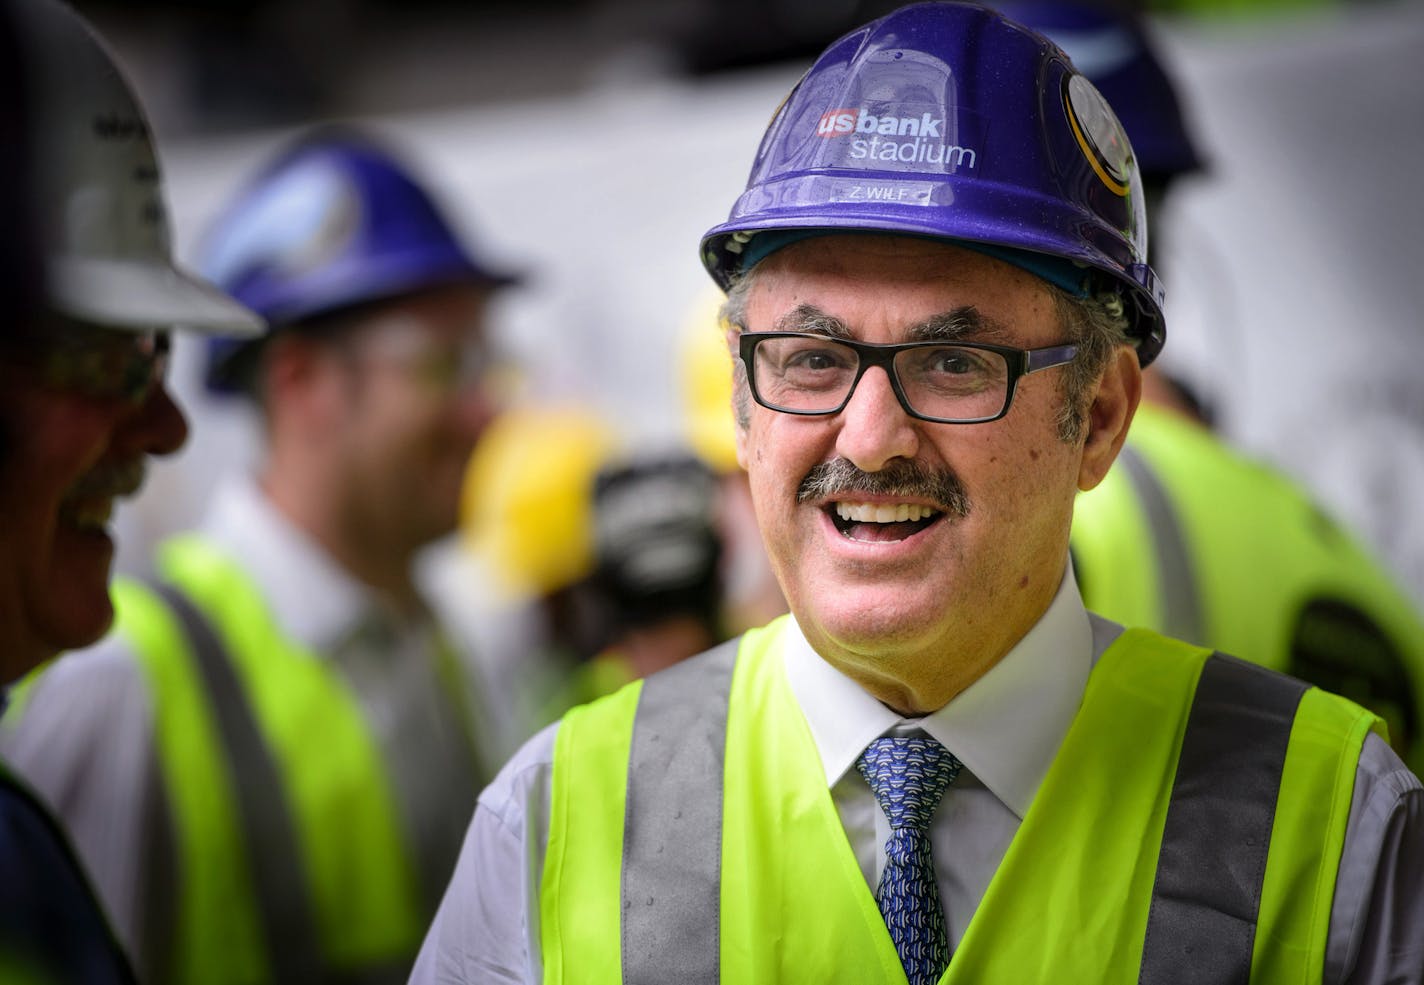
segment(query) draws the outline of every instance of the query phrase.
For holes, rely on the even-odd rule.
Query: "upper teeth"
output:
[[[85,501],[75,505],[71,514],[74,524],[82,529],[101,529],[106,527],[112,515],[113,501],[108,499]]]
[[[885,523],[911,521],[929,518],[936,512],[932,507],[915,504],[882,504],[837,502],[835,507],[840,519],[853,522],[870,522]]]

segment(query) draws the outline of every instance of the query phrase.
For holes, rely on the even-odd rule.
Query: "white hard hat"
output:
[[[99,37],[70,7],[56,0],[11,0],[25,66],[36,167],[37,220],[44,245],[47,301],[59,313],[99,326],[146,331],[172,327],[227,334],[253,335],[262,331],[262,320],[208,283],[174,264],[161,178],[148,122],[133,90]]]

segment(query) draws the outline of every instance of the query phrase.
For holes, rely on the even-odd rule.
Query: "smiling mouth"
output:
[[[848,539],[865,542],[895,542],[907,539],[944,518],[945,513],[930,506],[912,503],[870,503],[847,501],[838,501],[827,505],[826,510],[837,530]]]
[[[146,474],[142,460],[96,469],[80,478],[60,502],[59,515],[62,521],[79,530],[105,532],[112,518],[116,500],[133,495],[142,485]]]
[[[114,502],[112,498],[96,497],[66,502],[61,509],[61,518],[70,526],[81,531],[106,531],[112,517]]]

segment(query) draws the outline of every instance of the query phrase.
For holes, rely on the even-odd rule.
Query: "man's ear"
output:
[[[262,352],[262,372],[268,392],[283,396],[305,385],[315,373],[317,365],[315,345],[312,341],[296,333],[280,333],[267,341]]]
[[[1100,380],[1096,394],[1088,410],[1085,437],[1078,482],[1079,489],[1085,491],[1094,487],[1101,481],[1118,454],[1126,438],[1130,424],[1141,398],[1142,386],[1142,372],[1136,352],[1130,347],[1121,345],[1111,359]]]
[[[262,372],[269,415],[297,416],[317,429],[328,428],[343,415],[351,383],[348,373],[340,372],[343,362],[336,357],[334,349],[321,341],[295,333],[283,333],[271,339],[265,347]]]

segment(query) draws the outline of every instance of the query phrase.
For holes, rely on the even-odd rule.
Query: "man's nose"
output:
[[[886,368],[870,367],[861,377],[847,404],[839,413],[840,427],[837,437],[837,452],[866,472],[878,471],[895,458],[913,459],[917,453],[920,435],[916,422],[905,410],[894,391]]]
[[[121,451],[129,455],[166,456],[178,451],[188,439],[188,426],[186,418],[164,383],[159,383],[131,413],[121,426],[116,437],[116,444],[122,445]]]

